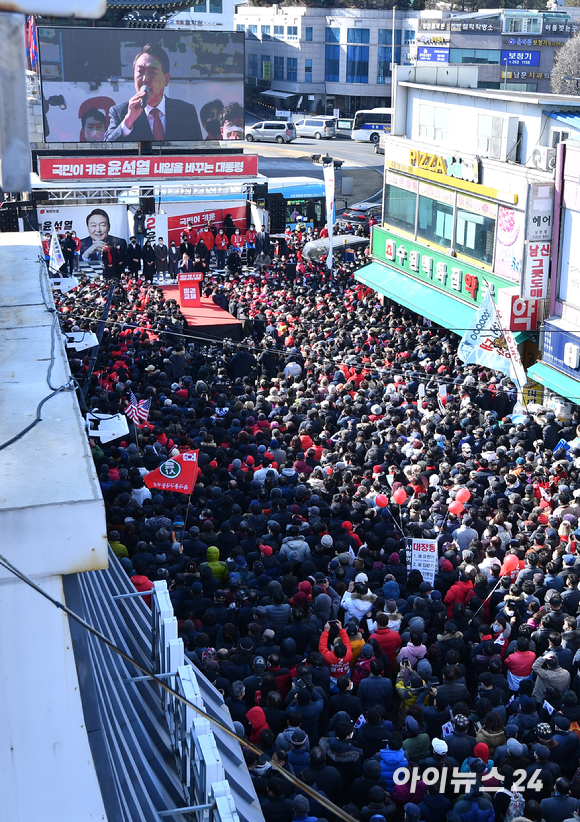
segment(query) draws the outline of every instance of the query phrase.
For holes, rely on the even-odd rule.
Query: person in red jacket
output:
[[[241,251],[244,246],[246,241],[244,235],[242,235],[239,228],[236,228],[234,234],[232,234],[230,242],[231,242],[232,247],[236,248],[239,254],[241,254]]]
[[[226,252],[230,242],[223,228],[220,228],[215,238],[215,250],[217,262],[217,270],[225,270]]]
[[[319,651],[322,655],[326,663],[330,668],[330,677],[331,693],[338,693],[337,680],[344,675],[350,675],[350,663],[352,659],[352,649],[346,631],[342,626],[341,622],[337,620],[336,624],[339,629],[339,639],[335,641],[332,650],[329,650],[328,643],[330,627],[330,623],[327,622],[321,635],[319,642]]]
[[[376,639],[381,648],[384,653],[390,660],[392,668],[394,671],[396,654],[401,645],[401,638],[398,632],[390,629],[388,626],[389,618],[386,613],[378,613],[376,620],[378,628],[374,633],[370,635],[369,639]]]
[[[131,577],[131,581],[138,592],[143,592],[153,590],[153,584],[146,575],[146,567],[143,562],[139,562],[137,565],[135,574]],[[148,607],[151,607],[151,596],[144,596],[143,599]]]
[[[468,593],[473,587],[473,582],[468,576],[462,575],[459,581],[452,585],[445,597],[444,602],[447,606],[447,615],[450,620],[453,615],[453,607],[456,602],[464,604]]]
[[[245,238],[246,245],[247,265],[249,266],[253,266],[256,254],[255,244],[256,240],[256,232],[254,224],[251,224],[250,228],[246,231]]]

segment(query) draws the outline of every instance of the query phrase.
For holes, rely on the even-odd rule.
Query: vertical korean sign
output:
[[[436,540],[418,539],[413,539],[412,544],[412,569],[420,571],[425,581],[433,585],[438,568],[438,553]]]
[[[524,269],[524,275],[521,282],[521,296],[525,299],[545,299],[548,295],[548,283],[550,268],[552,234],[553,226],[553,214],[554,184],[533,183],[530,187],[527,230],[526,235],[526,255]]]
[[[329,251],[327,259],[327,267],[332,271],[333,261],[333,235],[335,219],[335,175],[334,162],[324,165],[323,169],[325,188],[327,226],[329,237]]]

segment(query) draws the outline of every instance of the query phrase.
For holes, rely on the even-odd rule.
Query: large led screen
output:
[[[244,67],[244,32],[191,32],[159,30],[38,27],[45,130],[45,141],[50,142],[159,142],[236,140],[244,137],[243,85]]]

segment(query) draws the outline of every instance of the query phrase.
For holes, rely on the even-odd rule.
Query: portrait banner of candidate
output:
[[[103,248],[108,241],[113,249],[118,243],[124,252],[129,238],[129,224],[126,206],[118,205],[90,206],[38,207],[37,212],[39,229],[42,234],[51,233],[54,228],[59,236],[65,236],[67,232],[74,232],[80,241],[80,261],[88,263],[100,261]]]
[[[99,143],[104,142],[170,142],[235,140],[244,138],[244,32],[234,32],[145,30],[141,29],[53,28],[38,27],[45,136],[47,142]]]

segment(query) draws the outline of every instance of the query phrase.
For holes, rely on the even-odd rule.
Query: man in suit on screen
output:
[[[110,124],[105,137],[105,141],[132,141],[136,142],[155,141],[201,140],[201,130],[196,109],[192,104],[165,96],[165,91],[170,79],[168,54],[161,46],[146,44],[134,60],[134,82],[136,93],[128,102],[115,105],[109,111]]]

